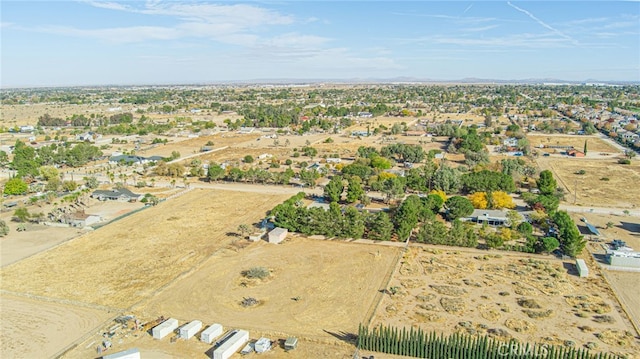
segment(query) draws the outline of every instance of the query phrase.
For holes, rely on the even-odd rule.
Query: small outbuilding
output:
[[[178,319],[170,318],[156,326],[152,330],[152,335],[154,339],[161,339],[170,334],[176,329],[178,328]]]
[[[192,321],[180,328],[179,333],[180,338],[188,340],[189,339],[193,337],[202,327],[202,322],[198,320],[193,320],[195,321]]]
[[[254,349],[256,353],[262,353],[270,350],[271,348],[271,340],[267,338],[261,337],[256,341],[254,345]]]
[[[577,259],[576,262],[576,266],[580,277],[587,277],[588,275],[588,268],[584,260],[582,259]]]
[[[223,328],[221,324],[219,324],[215,323],[207,328],[201,333],[200,340],[208,344],[212,343],[214,339],[223,334]]]
[[[288,229],[278,227],[269,232],[268,237],[268,242],[277,244],[283,241],[286,237],[288,233]]]
[[[288,337],[285,341],[284,345],[284,349],[288,351],[288,350],[292,350],[296,348],[298,343],[298,339],[295,337]]]

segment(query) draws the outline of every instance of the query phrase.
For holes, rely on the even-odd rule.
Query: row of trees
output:
[[[34,177],[38,177],[40,166],[65,165],[73,167],[79,167],[84,165],[90,161],[96,160],[103,155],[102,151],[97,147],[86,143],[79,143],[75,145],[68,143],[62,147],[55,144],[44,146],[37,150],[32,147],[27,146],[23,141],[17,140],[13,151],[14,157],[11,166],[13,170],[17,171],[16,176],[21,177],[29,176]]]
[[[421,358],[481,359],[490,358],[521,359],[525,358],[572,359],[617,359],[616,355],[599,353],[594,355],[588,349],[533,343],[535,344],[523,343],[513,340],[505,342],[491,338],[486,335],[482,336],[456,333],[446,336],[441,333],[431,332],[426,332],[419,328],[410,327],[410,329],[381,325],[370,330],[369,328],[360,324],[358,330],[357,345],[358,349]]]

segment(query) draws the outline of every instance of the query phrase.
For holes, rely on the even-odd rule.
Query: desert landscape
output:
[[[404,256],[389,286],[397,293],[387,295],[378,308],[373,325],[385,324],[420,327],[429,331],[434,330],[447,333],[460,332],[472,334],[487,334],[503,340],[514,338],[522,341],[566,345],[585,346],[595,349],[615,352],[621,355],[636,355],[640,349],[635,339],[634,331],[625,314],[621,312],[611,291],[599,278],[602,274],[594,274],[588,279],[578,278],[572,263],[541,256],[529,256],[525,257],[509,254],[415,246],[411,248]]]

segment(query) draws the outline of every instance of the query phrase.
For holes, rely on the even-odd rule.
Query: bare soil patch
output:
[[[48,251],[3,268],[0,273],[3,289],[49,297],[69,299],[121,308],[126,308],[152,295],[155,291],[218,250],[234,250],[232,244],[236,239],[235,230],[240,223],[252,224],[259,221],[268,210],[285,199],[287,195],[264,194],[252,197],[243,192],[194,190],[189,193],[140,212]]]
[[[495,252],[441,250],[426,246],[411,247],[402,260],[401,269],[395,273],[390,286],[399,286],[400,290],[396,295],[386,295],[377,310],[373,325],[388,324],[399,326],[412,326],[444,333],[462,332],[472,334],[486,334],[505,339],[514,338],[524,342],[552,342],[557,343],[574,342],[576,346],[587,346],[589,342],[597,342],[597,350],[634,355],[640,351],[640,343],[622,334],[634,331],[625,314],[621,310],[606,283],[598,274],[597,268],[590,268],[593,272],[589,278],[579,278],[573,271],[573,262],[563,262],[550,257],[546,260],[539,256],[532,258],[511,254],[505,255]],[[416,288],[400,287],[401,283],[408,280],[423,280],[430,285]],[[603,315],[610,317],[607,321],[600,320]],[[605,340],[599,340],[597,335],[601,335]],[[449,290],[450,286],[459,290]],[[590,328],[585,331],[578,328]]]
[[[146,314],[169,315],[178,318],[196,318],[205,322],[218,322],[224,325],[252,330],[279,332],[314,338],[332,338],[327,332],[355,333],[382,287],[382,282],[398,252],[399,248],[307,239],[296,236],[279,245],[270,244],[263,241],[254,243],[239,252],[219,252],[206,261],[197,271],[171,285],[135,310]],[[266,282],[244,284],[242,272],[250,268],[259,266],[268,268],[271,274]],[[240,302],[245,298],[255,298],[260,304],[244,308]]]
[[[109,318],[112,314],[100,310],[42,301],[5,294],[0,294],[1,319],[0,324],[0,356],[4,358],[42,358],[51,357]]]
[[[601,207],[606,206],[632,208],[640,203],[640,191],[630,190],[630,184],[640,182],[640,161],[632,161],[632,165],[624,165],[618,164],[616,159],[597,160],[568,158],[559,158],[539,157],[538,162],[541,169],[551,169],[558,182],[558,186],[564,188],[567,194],[566,201],[572,205],[577,183],[576,205]],[[576,174],[582,170],[586,172],[582,175]]]
[[[607,153],[619,153],[620,151],[602,139],[597,136],[572,136],[568,135],[564,136],[555,135],[537,134],[528,133],[527,137],[532,148],[534,147],[544,152],[554,153],[553,148],[540,148],[540,145],[549,146],[573,146],[576,150],[583,151],[585,141],[587,141],[587,155],[590,153],[598,153],[602,152]],[[556,150],[559,152],[565,150]]]

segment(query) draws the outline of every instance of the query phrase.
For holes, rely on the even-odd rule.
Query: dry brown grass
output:
[[[630,208],[640,203],[640,191],[631,190],[631,184],[640,182],[640,161],[633,161],[631,165],[624,165],[618,164],[616,159],[609,159],[595,160],[585,159],[541,157],[537,159],[541,169],[551,169],[558,181],[558,186],[563,187],[568,194],[566,199],[568,203],[573,204],[576,182],[578,191],[576,204],[585,206],[606,207],[625,207]],[[576,173],[581,170],[585,170],[584,176]]]
[[[551,146],[572,146],[579,151],[583,151],[585,141],[587,141],[587,145],[588,153],[598,153],[602,152],[607,153],[619,153],[620,151],[602,139],[597,136],[564,136],[556,135],[534,134],[529,133],[527,137],[532,148],[534,147],[538,148],[540,145]],[[545,148],[541,151],[548,152],[553,152],[553,150]]]
[[[226,233],[234,231],[240,223],[252,224],[260,220],[268,210],[289,196],[268,194],[252,196],[248,202],[248,194],[239,192],[195,190],[185,195],[135,214],[80,238],[2,269],[1,276],[3,289],[57,298],[70,299],[120,308],[126,308],[152,295],[157,290],[217,251],[223,250],[236,238]]]
[[[402,295],[386,296],[378,308],[373,325],[385,324],[420,327],[424,330],[451,333],[458,331],[499,336],[506,338],[511,337],[524,342],[543,342],[549,338],[555,338],[561,343],[569,339],[581,347],[591,341],[598,341],[598,350],[619,352],[632,355],[640,351],[640,346],[627,338],[610,340],[609,329],[621,333],[633,330],[624,313],[614,309],[618,305],[604,281],[596,279],[588,280],[567,273],[566,266],[573,265],[553,259],[531,259],[511,254],[504,256],[487,256],[473,250],[468,253],[432,250],[430,246],[410,247],[411,254],[405,256],[401,271],[395,272],[390,287],[410,280],[421,279],[430,285],[417,288],[402,288]],[[608,322],[593,321],[593,316],[608,310],[605,314],[613,318]],[[593,336],[597,333],[603,333],[605,340],[599,341]],[[590,314],[584,317],[577,315],[586,308]],[[578,329],[590,327],[590,332]]]

